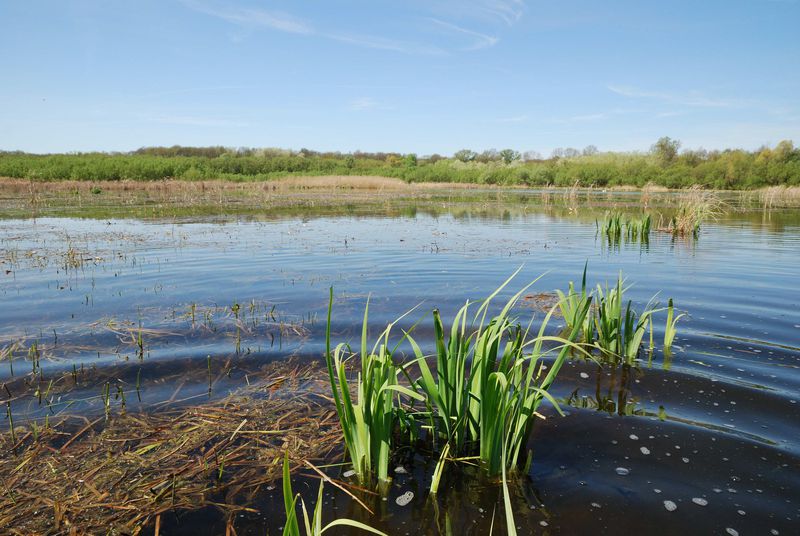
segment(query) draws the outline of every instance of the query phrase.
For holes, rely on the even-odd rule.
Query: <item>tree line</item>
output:
[[[663,136],[646,152],[601,152],[593,144],[580,150],[573,148],[558,148],[547,158],[532,150],[522,153],[512,149],[476,151],[464,148],[450,156],[356,151],[351,153],[265,148],[195,147],[145,147],[132,152],[104,153],[34,154],[19,152],[0,152],[0,176],[45,181],[70,180],[155,180],[172,179],[195,180],[220,179],[239,181],[269,180],[289,175],[372,175],[394,177],[410,182],[448,182],[532,186],[571,186],[575,184],[600,187],[627,185],[640,187],[650,183],[676,189],[695,185],[718,189],[749,189],[774,185],[800,186],[800,150],[789,140],[753,151],[734,149],[709,151],[703,150],[681,150],[680,141]]]

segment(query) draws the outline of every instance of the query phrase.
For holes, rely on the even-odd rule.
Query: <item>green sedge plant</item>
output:
[[[346,519],[337,519],[322,527],[322,512],[324,483],[321,479],[315,506],[310,518],[304,501],[299,494],[295,496],[292,487],[287,453],[284,458],[283,467],[283,482],[282,486],[284,503],[286,515],[286,521],[283,531],[283,536],[301,536],[300,525],[297,514],[297,503],[299,497],[303,518],[303,523],[306,536],[319,536],[329,529],[337,526],[354,528],[378,535],[387,536],[384,532],[357,521]]]

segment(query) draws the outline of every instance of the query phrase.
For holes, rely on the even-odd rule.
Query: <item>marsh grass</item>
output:
[[[282,488],[286,521],[283,531],[283,536],[301,536],[300,526],[297,514],[297,503],[299,498],[303,519],[303,524],[306,536],[321,536],[322,533],[335,526],[349,527],[379,535],[387,536],[385,533],[360,522],[348,519],[336,519],[322,527],[323,507],[324,479],[320,479],[316,503],[311,517],[309,517],[305,502],[299,494],[295,495],[292,489],[288,455],[288,450],[284,457],[282,472]]]
[[[330,333],[333,292],[331,287],[326,332],[326,361],[332,393],[344,436],[347,452],[357,477],[362,484],[370,485],[374,474],[382,486],[389,481],[389,463],[393,436],[401,407],[395,399],[401,395],[411,399],[423,400],[422,396],[399,383],[401,369],[393,361],[389,340],[393,324],[389,324],[378,338],[372,350],[368,350],[367,332],[369,305],[365,307],[362,331],[360,355],[353,354],[345,344],[339,344],[331,351]],[[345,362],[354,357],[360,359],[361,371],[356,381],[356,397],[351,395]]]
[[[567,293],[556,290],[560,300],[558,305],[566,322],[567,330],[578,330],[578,340],[585,348],[594,349],[603,361],[614,364],[621,363],[628,365],[635,364],[641,349],[643,340],[649,327],[650,331],[649,347],[651,354],[655,347],[653,330],[655,314],[667,309],[667,326],[665,330],[664,351],[669,352],[676,333],[676,323],[683,314],[675,318],[672,298],[667,308],[659,308],[655,296],[651,298],[642,310],[636,310],[631,300],[625,300],[626,288],[621,272],[614,286],[598,284],[592,292],[587,291],[585,265],[580,293],[576,292],[574,283],[570,281]],[[581,322],[577,320],[575,311],[579,311],[583,303],[594,298],[595,305]]]
[[[493,300],[508,284],[516,273],[473,310],[469,301],[457,312],[448,339],[438,310],[434,312],[435,346],[435,376],[427,362],[428,358],[409,334],[408,338],[417,358],[411,363],[417,367],[419,376],[414,385],[426,395],[426,402],[434,423],[434,436],[443,440],[452,455],[457,458],[477,456],[490,476],[499,476],[504,466],[512,470],[517,467],[531,433],[538,408],[545,399],[555,403],[548,391],[560,369],[578,332],[577,327],[567,339],[544,335],[552,310],[545,317],[536,336],[529,339],[529,330],[522,327],[510,314],[532,282],[510,298],[499,313],[487,322],[488,311]],[[544,348],[545,341],[556,346],[557,355],[548,370],[543,361],[553,352]],[[588,301],[581,312],[585,316],[589,307]]]
[[[281,479],[281,460],[288,449],[291,459],[326,460],[339,446],[341,435],[334,412],[324,395],[327,386],[321,368],[290,362],[272,364],[251,377],[251,385],[217,401],[194,406],[172,399],[159,406],[159,412],[131,412],[105,420],[102,415],[95,419],[60,413],[42,427],[27,421],[0,433],[0,480],[12,493],[0,492],[0,527],[17,527],[24,534],[135,534],[148,533],[164,512],[194,510],[200,508],[215,509],[235,524],[238,513],[255,511],[248,504],[264,487]]]
[[[703,189],[698,186],[693,186],[680,194],[677,210],[664,230],[670,232],[673,236],[698,238],[702,224],[707,221],[717,219],[723,212],[724,204],[715,192]]]
[[[620,244],[624,240],[631,243],[636,242],[644,244],[648,244],[652,225],[652,217],[648,214],[644,214],[638,217],[628,217],[619,212],[606,212],[602,220],[596,220],[595,223],[598,235],[602,236],[610,246],[615,246]]]

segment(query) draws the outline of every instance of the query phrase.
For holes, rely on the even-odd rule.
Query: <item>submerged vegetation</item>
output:
[[[570,187],[576,184],[599,187],[627,185],[641,187],[650,184],[671,188],[684,188],[694,185],[717,189],[749,189],[779,185],[800,186],[800,151],[788,139],[771,148],[765,147],[752,152],[737,149],[721,151],[689,150],[679,153],[680,143],[663,137],[647,153],[625,153],[599,152],[593,146],[581,151],[573,149],[556,149],[548,159],[534,152],[522,154],[511,150],[459,151],[451,157],[393,153],[324,153],[303,149],[299,151],[216,147],[150,147],[127,153],[92,153],[39,155],[16,152],[0,152],[0,176],[41,181],[81,180],[100,181],[132,180],[147,181],[170,179],[197,180],[222,179],[237,181],[269,180],[290,175],[370,175],[399,178],[406,182],[435,182]]]

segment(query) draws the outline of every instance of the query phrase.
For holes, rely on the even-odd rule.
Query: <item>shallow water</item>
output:
[[[532,205],[435,207],[430,204],[392,216],[364,211],[325,217],[252,215],[162,220],[49,218],[1,220],[0,348],[19,342],[13,377],[7,358],[0,362],[0,378],[14,395],[14,422],[66,412],[101,413],[100,387],[111,379],[130,391],[139,376],[141,398],[128,396],[127,411],[146,410],[153,403],[174,396],[174,377],[184,378],[180,397],[197,401],[223,395],[247,381],[247,373],[274,359],[321,359],[329,286],[334,286],[334,341],[356,341],[367,295],[370,299],[370,332],[376,334],[400,314],[421,303],[408,325],[436,306],[449,319],[465,300],[485,297],[521,265],[514,289],[541,275],[529,293],[548,292],[579,279],[587,260],[589,284],[612,282],[622,269],[635,304],[642,306],[656,293],[663,304],[669,297],[689,316],[681,320],[673,356],[643,352],[637,368],[614,369],[576,360],[563,368],[553,390],[568,415],[539,422],[533,436],[534,462],[527,477],[515,485],[516,519],[522,533],[726,533],[795,533],[800,521],[800,211],[737,211],[705,225],[698,240],[675,240],[668,234],[654,232],[648,244],[624,243],[611,248],[596,236],[594,218],[603,212],[538,209]],[[420,458],[408,461],[408,475],[399,475],[379,517],[365,518],[345,497],[329,494],[330,513],[358,518],[393,534],[439,531],[447,511],[455,533],[488,534],[494,507],[502,518],[498,485],[457,475],[445,476],[438,518],[425,501],[429,472]],[[74,371],[73,380],[57,381],[49,404],[23,394],[22,376],[34,366],[29,350],[34,341],[45,376]],[[171,532],[192,533],[198,525],[215,534],[209,512],[168,521]],[[263,534],[271,516],[247,515],[236,524],[239,534]],[[410,506],[396,506],[393,498],[410,489],[417,494]],[[265,496],[260,504],[268,513],[282,510],[275,497]],[[423,345],[432,335],[425,319],[416,336]],[[524,321],[544,313],[524,306],[517,311]],[[225,375],[217,374],[225,362],[234,364]]]

